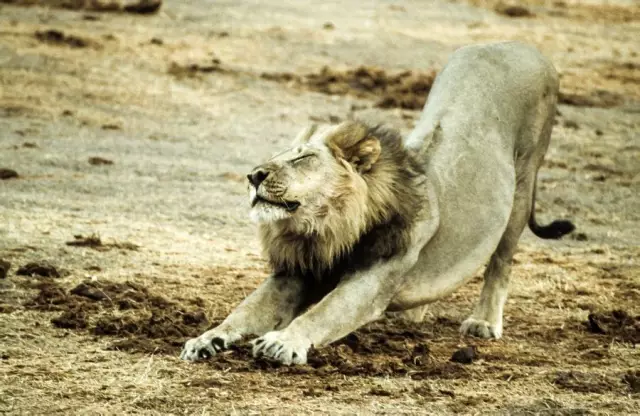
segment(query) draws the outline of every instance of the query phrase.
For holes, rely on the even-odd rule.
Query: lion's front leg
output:
[[[261,335],[273,330],[287,326],[305,306],[304,283],[301,278],[284,276],[270,276],[230,314],[219,326],[204,333],[198,337],[187,341],[180,355],[181,359],[192,361],[208,358],[226,348],[234,342],[247,335]]]
[[[269,332],[254,341],[253,356],[267,356],[288,365],[293,364],[304,364],[307,360],[307,352],[311,346],[320,346],[328,344],[343,337],[365,324],[381,317],[401,283],[404,272],[408,269],[404,260],[390,261],[366,271],[357,273],[347,277],[332,291],[319,302],[303,314],[293,320],[289,326],[281,330]]]

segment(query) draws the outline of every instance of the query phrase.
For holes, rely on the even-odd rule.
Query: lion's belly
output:
[[[507,225],[512,209],[516,181],[511,150],[503,148],[504,139],[495,133],[485,132],[480,141],[468,136],[463,139],[453,131],[456,127],[443,124],[443,139],[428,164],[428,178],[436,184],[440,218],[440,225],[437,232],[422,250],[418,261],[408,275],[404,286],[392,303],[392,309],[406,309],[435,300],[451,292],[470,278],[488,259],[495,250]],[[446,140],[452,135],[459,140]]]

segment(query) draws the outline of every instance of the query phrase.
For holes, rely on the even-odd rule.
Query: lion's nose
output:
[[[261,183],[268,177],[269,173],[268,171],[259,168],[255,170],[247,176],[247,177],[249,181],[254,187],[258,188]]]

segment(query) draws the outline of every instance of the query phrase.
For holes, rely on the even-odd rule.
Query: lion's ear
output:
[[[335,157],[343,159],[350,163],[359,173],[364,173],[370,170],[374,164],[378,161],[381,151],[380,142],[378,138],[369,134],[369,128],[361,123],[349,121],[341,124],[326,138],[326,143],[333,153]]]
[[[359,142],[354,146],[346,150],[345,158],[350,164],[354,166],[359,173],[364,173],[369,171],[378,160],[381,152],[381,148],[379,140],[376,137],[370,136]]]

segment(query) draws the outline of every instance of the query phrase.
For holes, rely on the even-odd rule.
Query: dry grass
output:
[[[631,317],[640,315],[640,215],[638,83],[636,5],[530,1],[523,3],[536,16],[512,19],[492,12],[498,2],[446,3],[405,2],[401,5],[343,3],[339,11],[324,3],[315,5],[313,17],[299,3],[218,5],[200,9],[197,4],[169,4],[151,18],[117,13],[92,13],[34,6],[2,5],[0,20],[0,168],[19,174],[0,182],[0,259],[11,263],[7,278],[0,279],[0,412],[11,414],[303,414],[637,414],[640,351],[633,345],[634,323],[595,334],[585,325],[591,312],[626,311]],[[579,234],[558,242],[539,241],[526,232],[514,266],[504,339],[492,342],[458,338],[457,327],[471,309],[481,287],[479,277],[448,298],[434,304],[419,328],[385,320],[357,333],[358,340],[320,350],[316,365],[297,369],[274,368],[250,359],[240,349],[208,363],[187,364],[176,359],[180,336],[143,330],[153,321],[165,330],[188,313],[203,310],[209,323],[219,321],[269,273],[245,213],[244,172],[282,146],[310,119],[334,120],[354,116],[392,122],[407,133],[420,113],[416,111],[375,109],[375,93],[360,94],[322,81],[324,92],[342,88],[337,95],[320,94],[259,78],[261,73],[317,74],[324,65],[337,75],[354,74],[357,67],[378,68],[376,74],[421,73],[442,66],[447,54],[460,44],[509,37],[534,43],[552,59],[562,74],[562,93],[578,95],[571,105],[561,105],[546,163],[539,176],[538,218],[566,217],[575,220]],[[90,281],[109,296],[98,301],[65,299],[54,308],[33,306],[44,281],[64,292]],[[45,260],[64,273],[55,278],[17,276],[17,267]],[[59,328],[53,324],[73,304],[87,316],[85,328]],[[452,352],[468,344],[478,347],[479,359],[468,365],[449,363]],[[428,346],[429,353],[411,366],[404,361],[417,344]],[[99,323],[126,323],[112,331],[95,331]],[[116,292],[130,281],[140,290]],[[96,155],[110,163],[91,164]]]

